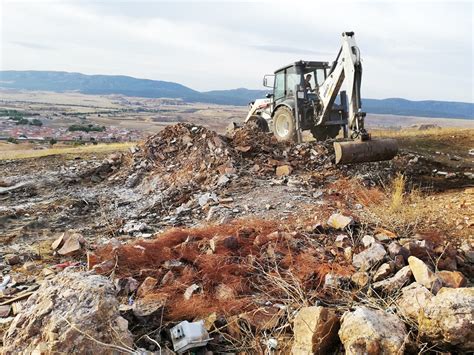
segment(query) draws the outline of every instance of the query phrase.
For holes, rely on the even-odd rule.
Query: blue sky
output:
[[[241,87],[260,89],[263,75],[295,60],[306,59],[331,61],[335,59],[340,43],[340,32],[353,30],[361,50],[364,68],[362,96],[373,98],[402,97],[415,100],[430,99],[473,102],[474,83],[473,74],[473,3],[469,1],[369,1],[362,2],[306,1],[237,2],[229,1],[93,1],[67,0],[44,1],[0,0],[1,29],[0,36],[0,69],[5,70],[60,70],[96,74],[120,74],[160,80],[174,81],[198,90],[227,89]]]

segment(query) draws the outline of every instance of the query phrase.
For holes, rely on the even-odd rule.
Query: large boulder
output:
[[[22,308],[22,312],[15,317],[4,337],[4,345],[3,352],[8,354],[21,353],[96,353],[109,354],[116,353],[125,347],[131,348],[133,340],[128,328],[128,322],[123,318],[119,314],[115,288],[111,281],[102,276],[82,273],[63,272],[52,279],[45,281],[35,294],[30,297]]]
[[[388,355],[393,354],[403,354],[405,347],[405,341],[407,334],[404,324],[396,315],[390,314],[380,310],[375,310],[365,307],[359,307],[352,311],[345,312],[341,319],[341,327],[339,331],[339,337],[344,346],[347,355],[365,354],[369,355],[384,354]]]
[[[438,293],[425,307],[418,317],[419,329],[419,333],[423,339],[436,343],[440,343],[458,350],[469,351],[474,351],[474,288],[447,288],[443,287]]]
[[[339,319],[334,310],[324,307],[305,307],[300,310],[295,318],[294,325],[294,344],[292,348],[292,354],[297,355],[301,355],[324,354],[328,353],[332,346],[338,341],[337,332],[339,328]]]

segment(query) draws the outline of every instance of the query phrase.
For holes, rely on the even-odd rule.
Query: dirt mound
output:
[[[216,184],[221,175],[241,175],[250,174],[264,176],[274,173],[277,166],[285,164],[290,165],[294,170],[307,171],[313,171],[323,167],[332,166],[333,154],[330,143],[324,143],[314,142],[295,145],[279,142],[271,134],[257,131],[249,127],[245,126],[236,130],[232,137],[225,137],[205,128],[185,123],[181,123],[166,128],[157,134],[153,135],[135,149],[126,159],[125,168],[119,173],[127,178],[129,187],[134,187],[145,179],[149,185],[161,187],[180,187],[194,183],[206,188]]]

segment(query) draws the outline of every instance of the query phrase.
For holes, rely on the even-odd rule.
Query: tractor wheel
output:
[[[314,138],[318,141],[324,141],[324,140],[336,138],[339,133],[341,126],[337,125],[332,125],[328,126],[314,126],[311,130],[311,132]]]
[[[246,122],[245,124],[254,126],[260,131],[265,132],[269,132],[269,127],[267,122],[263,117],[256,115],[252,115]]]
[[[296,141],[296,130],[295,120],[292,112],[288,107],[283,106],[278,108],[273,117],[273,132],[278,141]]]

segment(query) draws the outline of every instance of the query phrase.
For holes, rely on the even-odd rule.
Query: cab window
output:
[[[281,72],[276,74],[275,78],[274,95],[274,100],[276,100],[281,98],[285,96],[285,76],[284,72]]]

